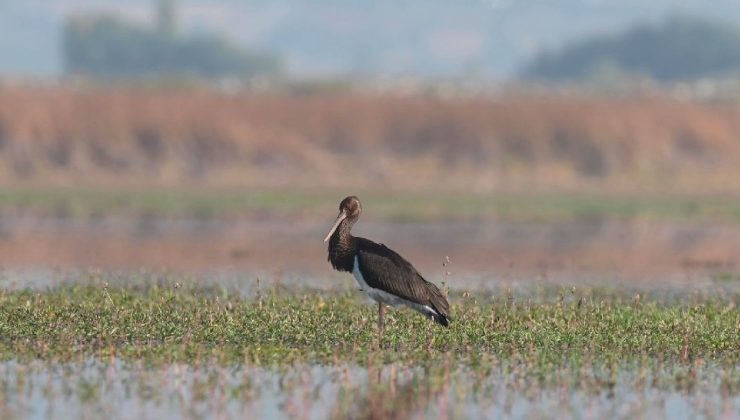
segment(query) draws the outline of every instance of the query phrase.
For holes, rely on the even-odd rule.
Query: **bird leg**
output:
[[[380,302],[378,302],[379,307],[378,316],[378,325],[379,333],[382,335],[384,331],[384,305]]]

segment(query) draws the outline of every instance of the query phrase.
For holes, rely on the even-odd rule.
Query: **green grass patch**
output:
[[[720,272],[714,274],[713,277],[714,280],[721,283],[740,283],[740,273],[732,272]]]
[[[509,221],[578,221],[582,220],[650,218],[659,220],[740,223],[740,196],[699,196],[677,195],[673,196],[584,193],[514,193],[470,194],[423,192],[408,193],[404,192],[352,191],[362,199],[368,216],[372,218],[405,221],[415,221],[449,219],[495,219]],[[222,217],[257,213],[323,215],[336,211],[339,201],[349,192],[329,191],[230,189],[167,189],[24,188],[0,190],[0,213],[30,212],[70,218],[112,215]]]
[[[740,313],[735,305],[735,297],[671,305],[657,301],[610,299],[530,303],[511,300],[478,302],[474,297],[453,297],[451,328],[437,327],[416,313],[406,310],[389,312],[385,335],[379,343],[376,331],[376,307],[360,300],[357,293],[285,295],[277,293],[246,299],[238,294],[161,286],[141,288],[109,288],[95,285],[69,287],[44,292],[26,291],[3,292],[0,296],[0,359],[11,360],[39,359],[53,361],[68,361],[88,357],[118,357],[155,363],[213,363],[282,366],[298,363],[349,363],[363,365],[370,361],[433,364],[452,359],[455,364],[477,368],[501,361],[523,361],[545,372],[556,366],[599,366],[643,360],[689,362],[699,360],[729,366],[740,364]]]

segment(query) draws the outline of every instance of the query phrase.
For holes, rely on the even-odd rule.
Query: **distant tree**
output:
[[[650,76],[658,80],[688,80],[740,71],[740,30],[723,24],[702,19],[685,17],[674,17],[659,25],[640,25],[620,35],[594,38],[575,43],[558,52],[546,52],[535,58],[523,71],[524,77],[557,80],[580,79],[589,77],[607,65],[626,73],[635,73]]]
[[[164,75],[187,76],[210,78],[226,77],[247,78],[259,75],[273,75],[280,72],[280,63],[277,57],[268,53],[243,50],[224,38],[213,35],[182,37],[177,34],[176,28],[174,4],[171,0],[160,0],[156,28],[129,22],[114,15],[76,16],[68,19],[64,27],[63,46],[66,68],[69,73],[105,78],[144,78]]]

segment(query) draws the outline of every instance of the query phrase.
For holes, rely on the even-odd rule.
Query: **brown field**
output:
[[[2,87],[0,91],[0,183],[6,185],[192,185],[332,187],[361,186],[372,188],[434,188],[483,192],[501,189],[566,188],[610,188],[627,190],[740,191],[740,105],[682,103],[663,97],[616,99],[577,97],[511,97],[483,99],[450,99],[350,94],[318,94],[308,95],[248,94],[229,95],[194,89]]]

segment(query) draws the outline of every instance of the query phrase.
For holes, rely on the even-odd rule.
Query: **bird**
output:
[[[324,242],[328,242],[328,260],[334,269],[341,272],[351,272],[362,290],[372,299],[378,303],[378,330],[381,335],[384,329],[384,305],[395,307],[407,307],[417,311],[438,324],[448,327],[451,321],[449,304],[446,296],[435,284],[427,281],[412,264],[397,253],[384,245],[361,237],[356,237],[351,234],[351,229],[358,220],[362,210],[361,201],[355,196],[348,196],[340,202],[339,213]]]

